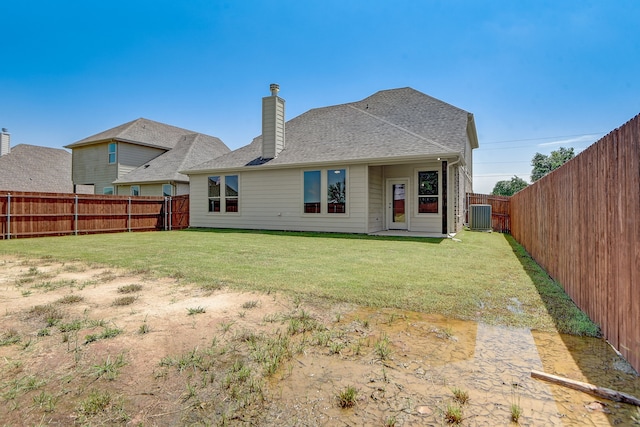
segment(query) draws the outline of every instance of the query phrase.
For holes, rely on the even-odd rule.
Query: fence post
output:
[[[131,232],[131,197],[129,197],[128,200],[128,210],[127,229],[128,232]]]
[[[78,233],[78,195],[76,194],[74,198],[74,235],[77,235]]]
[[[11,193],[8,193],[7,196],[7,240],[10,240],[11,233],[10,229],[11,213]]]
[[[173,217],[172,216],[172,198],[173,197],[169,196],[169,230],[172,230]]]

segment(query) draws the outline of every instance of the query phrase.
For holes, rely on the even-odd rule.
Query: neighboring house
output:
[[[0,157],[0,190],[5,191],[72,193],[74,189],[71,176],[72,155],[67,150],[24,144],[19,144],[10,149],[8,138],[3,148],[3,153]]]
[[[287,122],[285,130],[284,100],[278,96],[278,85],[272,85],[272,95],[263,99],[263,134],[248,145],[183,172],[190,176],[190,226],[195,227],[237,228],[360,233],[374,233],[386,230],[403,230],[443,235],[459,231],[462,227],[465,192],[472,192],[472,149],[479,148],[473,114],[409,88],[380,91],[361,101],[311,110]]]
[[[219,138],[198,133],[142,118],[135,120],[86,138],[65,147],[72,149],[73,158],[72,165],[73,184],[78,185],[93,185],[95,194],[110,194],[156,196],[189,194],[189,178],[177,171],[189,168],[207,158],[215,158],[231,151]]]

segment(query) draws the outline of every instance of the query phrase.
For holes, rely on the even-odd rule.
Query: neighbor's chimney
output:
[[[262,159],[274,159],[285,148],[285,100],[278,96],[279,88],[279,84],[270,84],[271,96],[262,98]]]
[[[10,152],[10,134],[9,134],[7,129],[3,127],[0,133],[0,156],[4,156]]]

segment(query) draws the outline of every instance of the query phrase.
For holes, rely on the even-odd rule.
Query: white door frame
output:
[[[409,230],[410,206],[410,199],[409,178],[388,178],[386,182],[386,228],[389,230]],[[394,221],[394,211],[393,207],[394,203],[394,199],[393,186],[399,184],[404,184],[404,222]]]

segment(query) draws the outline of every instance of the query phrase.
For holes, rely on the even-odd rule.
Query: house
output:
[[[3,128],[0,134],[0,191],[46,192],[65,193],[73,193],[73,184],[71,178],[71,167],[72,155],[67,150],[24,144],[19,144],[12,148],[10,146],[10,134]]]
[[[426,233],[443,236],[462,228],[465,192],[472,192],[472,150],[479,147],[473,114],[410,88],[383,90],[360,101],[311,110],[285,123],[285,101],[278,96],[279,85],[271,85],[271,95],[263,98],[263,133],[248,145],[184,171],[190,178],[190,226],[195,227],[234,228],[361,233],[375,233],[387,230],[399,230]]]
[[[203,158],[215,158],[230,151],[228,147],[218,138],[146,119],[140,118],[86,138],[66,146],[72,150],[72,175],[74,185],[93,185],[95,194],[117,194],[124,195],[167,196],[189,194],[189,177],[178,172],[201,162]]]

